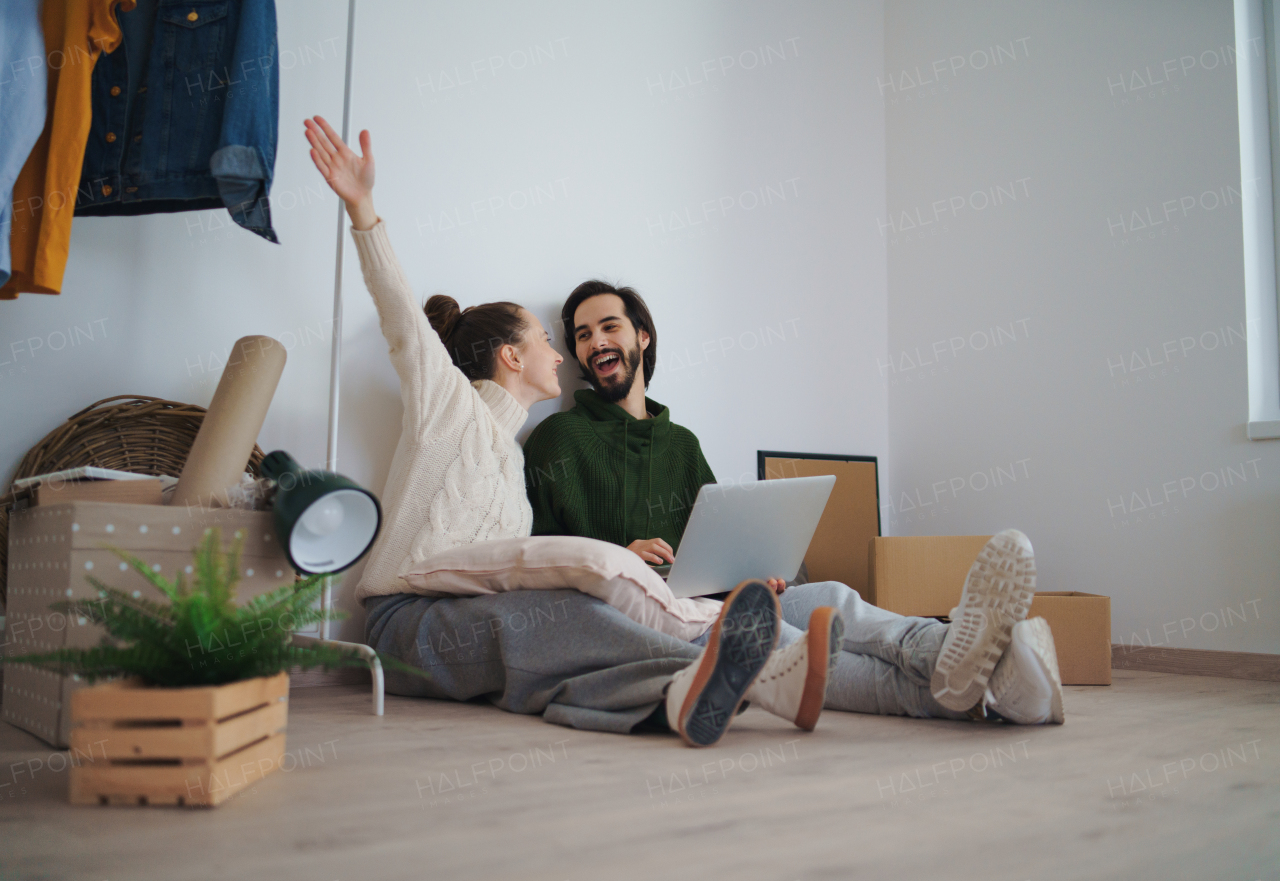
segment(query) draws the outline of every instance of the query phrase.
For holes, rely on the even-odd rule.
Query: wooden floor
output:
[[[280,769],[216,809],[70,807],[60,754],[7,724],[0,724],[0,879],[138,881],[194,878],[347,881],[371,879],[769,879],[1127,879],[1280,879],[1280,684],[1117,670],[1113,687],[1068,687],[1065,726],[1036,728],[825,713],[815,733],[805,734],[754,708],[745,712],[719,747],[692,751],[670,735],[618,736],[568,730],[485,706],[389,697],[384,718],[368,715],[368,692],[346,687],[293,689],[286,756]]]

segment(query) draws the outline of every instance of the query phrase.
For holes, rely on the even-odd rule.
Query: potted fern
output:
[[[360,655],[328,644],[292,645],[292,630],[341,615],[314,608],[325,578],[317,574],[236,605],[235,595],[242,541],[239,537],[224,552],[219,529],[210,529],[196,549],[190,584],[180,572],[173,583],[155,572],[141,559],[118,549],[111,549],[167,598],[169,603],[154,602],[87,577],[98,593],[97,599],[60,601],[50,608],[102,624],[107,634],[100,646],[9,657],[3,663],[25,663],[92,681],[112,680],[71,694],[72,756],[87,760],[71,763],[71,802],[76,803],[184,804],[214,805],[278,767],[284,752],[289,668],[363,666]],[[383,666],[425,676],[425,672],[385,655],[378,655]]]

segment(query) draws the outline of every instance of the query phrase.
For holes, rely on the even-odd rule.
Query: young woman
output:
[[[522,451],[515,438],[532,404],[561,394],[557,371],[562,360],[536,316],[512,302],[496,302],[460,310],[454,298],[436,295],[421,309],[391,247],[385,225],[373,208],[374,163],[369,132],[359,134],[363,156],[354,154],[321,116],[304,122],[314,164],[347,207],[366,285],[374,300],[393,364],[400,379],[404,418],[383,497],[384,528],[371,553],[357,591],[357,599],[400,593],[405,586],[397,576],[404,564],[466,543],[530,535],[532,515],[525,488]]]

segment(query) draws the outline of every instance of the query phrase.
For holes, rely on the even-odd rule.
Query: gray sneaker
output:
[[[983,548],[972,565],[965,583],[959,605],[951,611],[951,621],[931,679],[931,693],[947,709],[965,712],[981,701],[995,666],[1009,645],[1013,626],[1026,617],[1035,589],[1035,562],[1030,540],[1021,532],[1011,528],[996,535]]]
[[[1064,719],[1062,686],[1055,646],[1048,622],[1042,616],[1015,623],[1010,645],[994,670],[987,688],[984,705],[1001,717],[1016,724],[1062,724]]]

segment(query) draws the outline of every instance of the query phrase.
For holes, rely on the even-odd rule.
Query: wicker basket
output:
[[[163,475],[179,476],[206,412],[202,407],[152,397],[120,395],[99,401],[74,414],[31,449],[20,462],[12,480],[75,467],[94,466],[156,476]],[[14,501],[13,491],[7,487],[0,499],[0,605],[6,601],[9,511]],[[264,454],[256,444],[246,468],[256,476]]]

